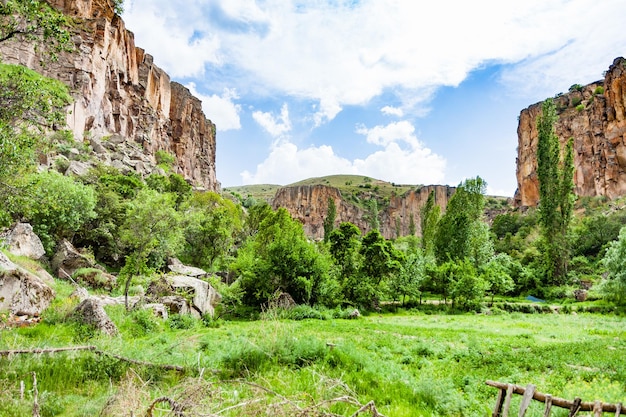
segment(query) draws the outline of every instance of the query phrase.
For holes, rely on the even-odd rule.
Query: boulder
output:
[[[214,308],[221,299],[221,297],[217,291],[205,281],[192,277],[181,275],[168,276],[168,279],[174,289],[180,291],[187,293],[193,296],[191,301],[192,307],[198,311],[201,316],[207,314],[212,317],[214,314]]]
[[[116,336],[119,332],[114,323],[113,323],[104,309],[102,304],[99,300],[92,298],[87,298],[80,303],[75,309],[72,314],[74,318],[85,324],[93,326],[100,331],[110,336]]]
[[[173,272],[177,274],[185,275],[193,277],[205,276],[207,273],[202,269],[195,267],[184,265],[181,261],[176,258],[168,258],[168,268]]]
[[[74,280],[79,283],[93,289],[102,289],[110,291],[116,286],[117,280],[115,276],[102,271],[102,270],[95,268],[87,268],[89,269],[84,269],[78,273],[74,273],[73,276]]]
[[[160,298],[161,303],[168,309],[171,314],[179,314],[183,315],[187,314],[191,314],[199,318],[200,314],[195,310],[191,309],[186,299],[181,296],[172,295],[170,296],[164,296]]]
[[[573,292],[574,296],[577,301],[582,302],[586,300],[588,296],[588,292],[586,290],[582,289],[578,289]]]
[[[4,240],[10,252],[16,255],[25,256],[37,260],[43,258],[45,255],[45,251],[42,243],[38,236],[34,233],[31,225],[27,223],[17,223],[6,235],[3,240]]]
[[[17,267],[14,269],[5,269],[0,272],[0,310],[6,310],[13,315],[19,315],[38,316],[47,308],[55,296],[55,293],[45,282],[35,275],[23,269]],[[7,265],[5,261],[1,261],[2,265]]]
[[[160,318],[163,320],[167,320],[168,316],[168,310],[164,304],[160,303],[153,303],[142,306],[142,308],[147,309],[151,309],[153,313],[156,317]]]
[[[97,266],[94,261],[82,254],[67,240],[63,240],[58,246],[58,248],[52,260],[51,265],[53,270],[59,278],[63,278],[65,279],[71,277],[74,272],[82,268],[93,268]]]

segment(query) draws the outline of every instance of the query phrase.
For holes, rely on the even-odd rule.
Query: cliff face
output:
[[[604,80],[595,82],[564,95],[558,96],[555,101],[560,116],[554,127],[563,147],[569,138],[574,137],[575,191],[578,196],[605,196],[612,199],[626,194],[626,59],[617,57],[606,73]],[[541,113],[541,103],[537,103],[522,111],[519,118],[518,135],[517,180],[518,186],[514,202],[519,206],[536,206],[539,200],[536,153],[538,133],[536,122]],[[597,87],[603,87],[604,93],[597,91]]]
[[[0,43],[0,51],[4,62],[22,64],[47,76],[61,80],[69,86],[75,101],[68,110],[67,123],[77,141],[89,140],[105,143],[110,137],[123,138],[122,142],[134,149],[140,148],[146,161],[129,165],[142,174],[150,173],[156,164],[154,156],[159,149],[175,155],[177,162],[175,170],[196,186],[216,191],[220,187],[215,175],[215,127],[203,114],[199,100],[180,84],[171,82],[169,76],[153,63],[153,58],[143,50],[135,46],[133,33],[127,30],[121,18],[115,14],[109,0],[47,0],[53,7],[76,19],[78,23],[72,31],[75,51],[60,53],[58,61],[52,62],[31,44],[15,41]]]
[[[340,191],[336,188],[323,185],[286,186],[278,190],[271,204],[273,208],[284,207],[289,211],[293,218],[298,220],[303,224],[306,235],[314,239],[322,239],[324,234],[323,222],[327,215],[328,205],[328,199],[332,197],[336,206],[336,215],[335,224],[336,228],[341,222],[350,222],[356,225],[364,234],[371,230],[367,218],[369,213],[364,209],[342,197]],[[392,196],[389,201],[389,206],[379,211],[380,231],[385,238],[397,238],[397,225],[401,236],[409,235],[411,214],[413,217],[417,233],[421,234],[420,226],[421,220],[420,211],[426,202],[431,191],[435,191],[436,203],[444,210],[456,188],[447,186],[433,185],[410,191],[401,196]]]

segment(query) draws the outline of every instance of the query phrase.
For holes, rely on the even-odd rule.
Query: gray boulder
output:
[[[67,240],[63,240],[58,246],[57,250],[51,261],[51,266],[57,277],[65,279],[71,277],[76,270],[83,268],[92,268],[96,267],[95,262],[91,259],[82,254]]]
[[[214,309],[221,299],[221,297],[217,291],[205,281],[188,276],[180,275],[168,276],[168,280],[173,288],[178,292],[181,292],[189,294],[193,297],[191,301],[192,307],[197,310],[200,315],[208,314],[212,317],[214,314]]]
[[[72,313],[73,317],[82,323],[93,326],[100,331],[110,336],[116,336],[119,332],[114,323],[113,323],[104,309],[102,303],[96,299],[92,298],[87,298],[78,305]]]
[[[13,315],[19,315],[38,316],[47,308],[55,296],[55,292],[41,279],[37,276],[17,266],[7,259],[5,255],[0,252],[0,310],[6,310]]]
[[[27,223],[17,223],[6,235],[3,239],[8,248],[8,251],[16,255],[25,256],[37,260],[42,259],[45,255],[45,251],[42,243],[38,236],[34,233],[31,225]]]

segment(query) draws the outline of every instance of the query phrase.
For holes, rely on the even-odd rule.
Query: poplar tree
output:
[[[323,222],[324,236],[324,242],[328,242],[329,237],[334,228],[334,225],[336,217],[336,206],[335,202],[333,198],[329,197],[328,200],[328,204],[327,215]]]
[[[573,177],[574,172],[573,153],[573,137],[569,140],[562,156],[558,137],[555,133],[554,126],[557,119],[555,104],[552,99],[547,99],[542,106],[542,114],[538,119],[537,172],[539,184],[539,220],[543,237],[546,277],[548,284],[562,284],[567,273],[569,254],[567,235],[573,212],[573,207],[575,199]]]

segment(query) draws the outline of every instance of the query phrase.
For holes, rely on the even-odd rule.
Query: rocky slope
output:
[[[45,51],[36,50],[32,44],[16,41],[0,43],[0,52],[5,63],[22,64],[47,76],[61,80],[69,86],[75,100],[68,110],[67,123],[77,142],[90,141],[91,146],[103,161],[119,168],[132,169],[142,174],[150,174],[156,165],[155,154],[159,149],[176,156],[175,170],[196,186],[211,190],[218,190],[220,186],[216,178],[215,163],[215,127],[203,114],[200,101],[183,86],[170,80],[168,75],[153,63],[153,58],[142,49],[135,46],[133,34],[125,28],[123,20],[115,14],[110,0],[47,0],[51,5],[78,20],[72,38],[75,48],[74,52],[60,53],[58,61],[50,62]]]
[[[578,196],[605,196],[612,199],[626,194],[626,59],[617,57],[606,73],[604,79],[579,88],[574,88],[569,93],[556,96],[556,102],[559,119],[554,128],[563,146],[569,138],[574,137],[575,191]],[[522,111],[519,118],[517,172],[518,189],[515,198],[516,206],[535,206],[539,199],[536,154],[538,133],[536,123],[541,111],[541,103],[537,103]]]
[[[279,188],[271,204],[274,208],[283,207],[287,209],[293,217],[303,223],[306,235],[315,239],[322,239],[324,234],[323,222],[327,215],[329,198],[334,200],[336,207],[335,227],[342,222],[350,222],[356,225],[364,233],[370,230],[368,219],[369,212],[356,202],[353,197],[343,196],[339,189],[324,185],[295,185]],[[381,205],[378,217],[380,222],[380,232],[386,238],[397,238],[397,225],[399,225],[400,236],[405,236],[409,234],[411,214],[413,217],[417,233],[421,235],[420,224],[420,211],[432,190],[435,191],[436,203],[444,210],[455,188],[443,185],[433,185],[411,190],[400,196],[392,195],[385,207]],[[370,195],[365,192],[358,197],[365,201]]]

